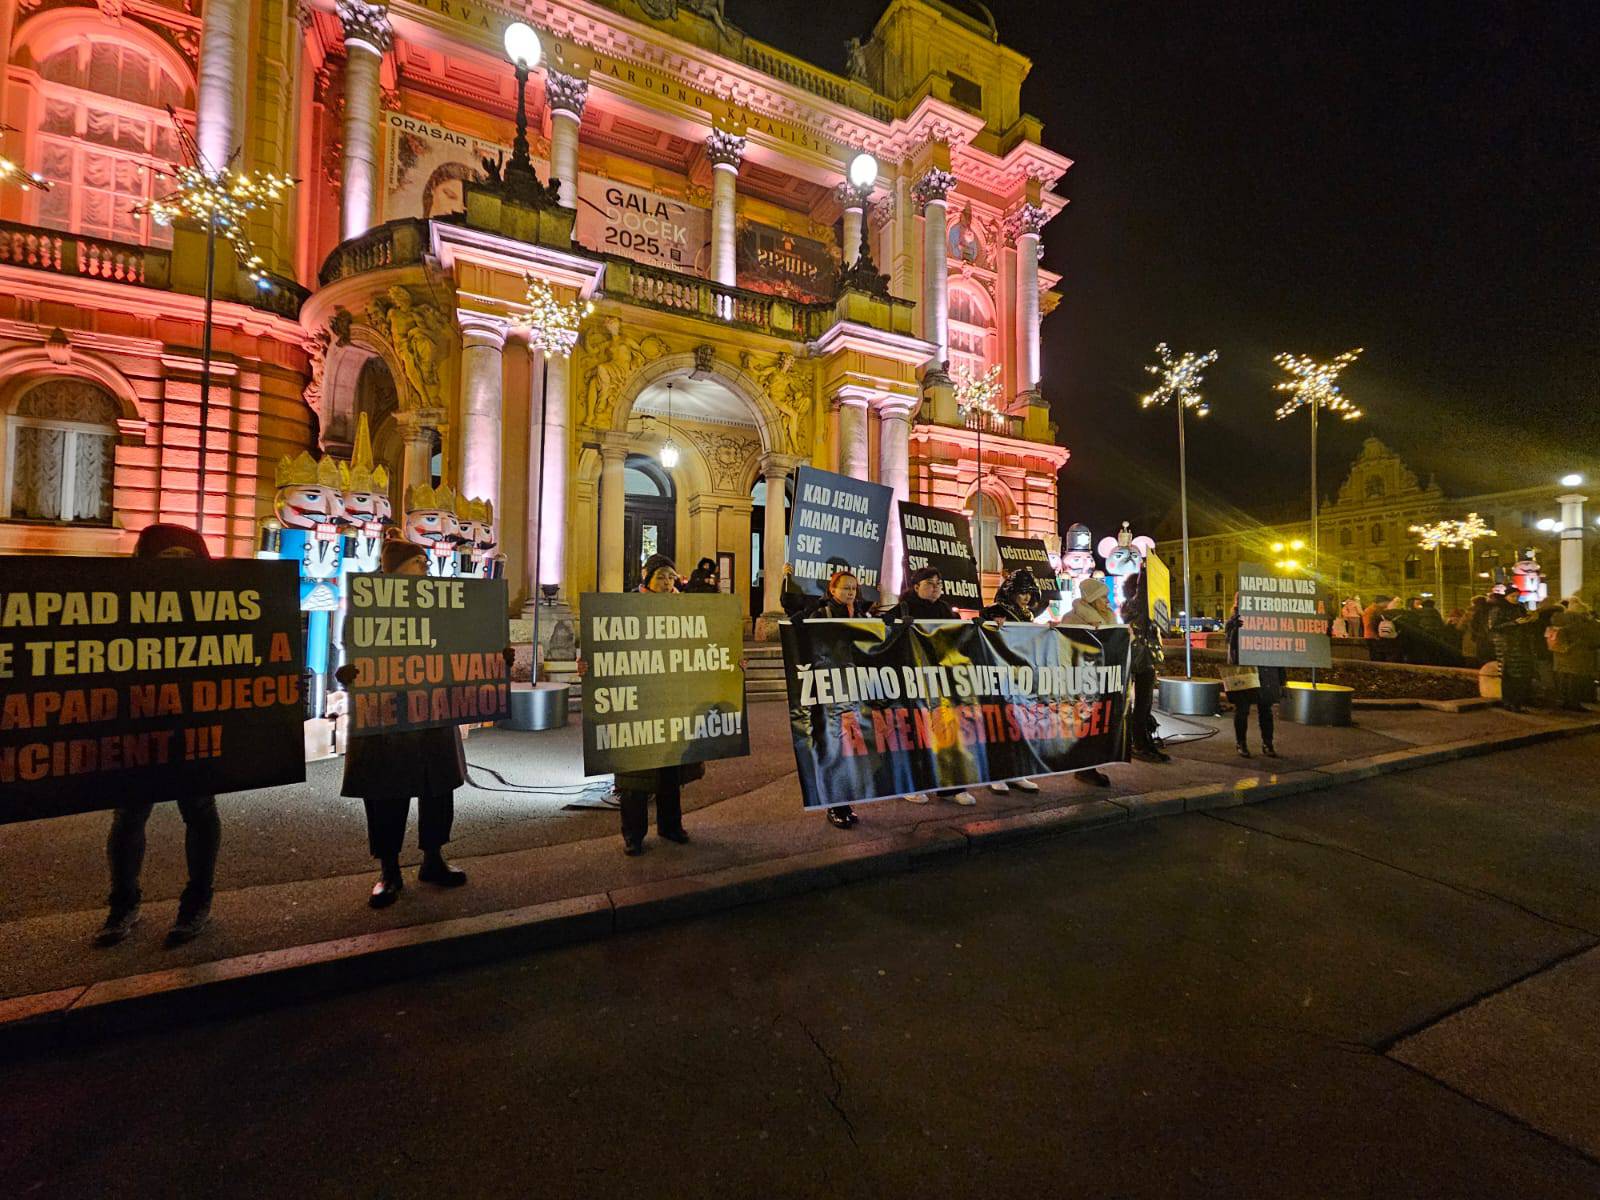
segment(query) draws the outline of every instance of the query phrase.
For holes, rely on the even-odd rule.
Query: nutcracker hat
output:
[[[457,496],[455,503],[455,514],[459,520],[466,522],[475,522],[492,525],[494,518],[492,502],[486,499],[470,499],[464,496]]]
[[[383,466],[374,466],[368,418],[367,413],[362,413],[359,418],[356,439],[351,459],[348,464],[340,464],[341,488],[347,492],[386,492],[388,488],[388,474]]]
[[[454,491],[449,485],[442,484],[436,488],[428,484],[418,484],[408,490],[406,498],[406,511],[444,510],[454,512],[456,508],[456,499]]]
[[[1126,548],[1132,545],[1133,539],[1129,522],[1124,521],[1116,536],[1117,545],[1122,548]]]
[[[1067,529],[1067,551],[1088,551],[1092,549],[1093,543],[1093,536],[1089,527],[1081,523],[1075,523]]]
[[[305,450],[295,457],[286,456],[279,460],[275,473],[275,484],[276,488],[319,486],[337,490],[341,488],[341,472],[339,466],[330,458],[315,459]]]

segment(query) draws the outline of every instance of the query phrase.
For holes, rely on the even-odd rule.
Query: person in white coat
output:
[[[1110,603],[1108,586],[1103,579],[1090,578],[1083,581],[1079,588],[1079,595],[1067,613],[1057,624],[1095,628],[1117,624],[1118,620]],[[1083,781],[1099,787],[1109,787],[1111,781],[1105,774],[1097,769],[1091,768],[1074,773]]]

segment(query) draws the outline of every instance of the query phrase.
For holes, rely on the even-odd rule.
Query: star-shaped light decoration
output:
[[[1409,532],[1416,535],[1419,548],[1430,551],[1457,546],[1456,533],[1458,522],[1446,519],[1430,524],[1417,524],[1409,526]]]
[[[963,417],[974,411],[995,414],[1001,412],[997,402],[1002,390],[1000,381],[1001,367],[997,364],[992,366],[981,376],[975,375],[969,366],[958,367],[953,379],[955,396],[958,412]]]
[[[1305,406],[1314,405],[1348,420],[1358,419],[1363,415],[1361,410],[1351,405],[1341,392],[1336,381],[1343,370],[1355,361],[1363,351],[1360,347],[1341,354],[1329,362],[1320,363],[1306,356],[1282,353],[1273,359],[1291,378],[1276,383],[1275,389],[1289,396],[1275,412],[1277,419],[1284,419]]]
[[[1186,409],[1192,409],[1199,417],[1209,414],[1209,405],[1204,401],[1200,390],[1205,369],[1217,360],[1218,352],[1214,349],[1204,354],[1187,352],[1176,358],[1167,343],[1159,343],[1156,348],[1159,362],[1146,365],[1147,372],[1160,380],[1155,389],[1140,399],[1141,407],[1148,408],[1165,405],[1175,401]]]
[[[553,356],[566,357],[570,355],[579,337],[580,324],[593,310],[593,302],[559,300],[551,287],[545,280],[529,275],[526,279],[525,301],[529,310],[515,318],[516,323],[527,330],[531,349],[541,352],[546,359]]]
[[[225,167],[215,170],[206,162],[194,138],[169,105],[168,109],[187,163],[173,163],[168,171],[157,168],[157,173],[175,181],[173,191],[136,207],[135,212],[148,212],[158,224],[169,225],[185,219],[207,224],[230,243],[239,261],[253,282],[263,290],[271,286],[264,263],[249,233],[250,214],[281,199],[296,181],[289,177],[268,173],[252,174]]]
[[[46,191],[51,189],[51,183],[41,175],[26,170],[8,158],[0,154],[0,183],[14,183],[26,191],[35,188]],[[0,122],[0,132],[17,132],[17,128]]]

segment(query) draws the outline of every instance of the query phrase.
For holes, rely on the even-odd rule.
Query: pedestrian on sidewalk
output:
[[[1164,659],[1159,633],[1149,615],[1145,592],[1145,578],[1142,572],[1134,578],[1120,613],[1123,623],[1128,625],[1132,634],[1131,670],[1134,687],[1134,703],[1131,717],[1132,757],[1147,762],[1170,762],[1170,757],[1157,744],[1152,710],[1157,672]]]
[[[1571,711],[1585,711],[1584,705],[1594,700],[1597,653],[1600,649],[1600,625],[1588,606],[1576,595],[1564,600],[1562,610],[1552,615],[1548,634],[1561,708]]]
[[[711,558],[701,558],[681,590],[686,594],[713,594],[719,591],[719,576],[716,564]]]
[[[797,624],[812,619],[841,619],[872,617],[872,606],[860,594],[859,582],[856,576],[847,570],[836,570],[829,579],[826,591],[823,595],[797,607],[791,617]],[[828,821],[837,828],[847,829],[856,825],[859,820],[850,804],[830,806],[826,811]]]
[[[1278,757],[1274,744],[1274,706],[1282,697],[1286,676],[1284,668],[1263,666],[1253,668],[1257,686],[1229,688],[1228,698],[1233,707],[1233,720],[1238,756],[1245,758],[1251,757],[1248,742],[1249,715],[1253,707],[1257,712],[1263,754],[1268,757]],[[1232,614],[1226,623],[1227,661],[1231,667],[1239,667],[1239,632],[1242,627],[1239,598],[1236,592]]]
[[[960,620],[960,613],[944,598],[942,578],[935,567],[923,567],[911,572],[900,603],[887,613],[885,619],[903,621],[934,620]],[[964,806],[976,805],[976,799],[966,789],[956,788],[932,792],[932,798],[947,799]],[[904,797],[908,803],[925,804],[930,800],[929,794],[915,793]]]
[[[698,763],[616,774],[615,784],[620,801],[620,819],[624,853],[630,857],[642,854],[649,825],[648,805],[652,794],[655,798],[657,834],[661,837],[677,844],[687,844],[690,839],[682,824],[681,793],[683,784],[704,778],[704,766]],[[660,595],[674,594],[678,578],[676,568],[671,558],[659,553],[649,557],[643,565],[639,592]],[[586,664],[580,662],[580,673],[586,670]]]
[[[1082,581],[1079,587],[1079,595],[1067,613],[1058,624],[1096,628],[1118,624],[1109,599],[1109,587],[1103,579],[1091,577]],[[1111,779],[1095,767],[1075,772],[1077,778],[1098,787],[1110,787]]]
[[[1037,580],[1030,570],[1018,569],[1003,581],[995,596],[995,602],[981,611],[981,619],[995,621],[998,625],[1008,621],[1030,624],[1042,609],[1042,599]],[[991,792],[1004,795],[1013,787],[1025,793],[1038,793],[1039,785],[1030,778],[1019,778],[1008,782],[996,782],[989,785]]]
[[[452,833],[455,790],[466,782],[465,763],[458,726],[449,726],[350,737],[345,760],[341,796],[362,799],[366,816],[370,855],[380,862],[380,877],[369,894],[369,906],[377,910],[395,904],[404,886],[399,861],[413,795],[417,797],[418,843],[424,857],[417,873],[418,880],[450,889],[467,883],[467,873],[451,865],[441,853]],[[427,575],[428,553],[421,545],[400,539],[385,541],[380,553],[380,570],[387,574],[419,576]],[[346,663],[335,675],[347,688],[355,678],[354,666]]]
[[[176,919],[165,940],[169,947],[193,941],[209,924],[215,873],[221,838],[220,820],[214,795],[182,795],[174,797],[185,826],[185,851],[188,879],[180,897]],[[107,842],[107,855],[111,884],[107,917],[94,939],[99,946],[113,946],[125,940],[139,922],[142,897],[140,879],[146,846],[146,827],[154,806],[151,801],[127,801],[115,807]],[[205,540],[192,528],[174,524],[150,524],[140,532],[132,556],[136,558],[188,559],[210,560]]]
[[[1506,710],[1519,713],[1532,702],[1536,667],[1532,641],[1533,636],[1532,621],[1523,608],[1506,595],[1496,593],[1490,600],[1490,632],[1496,655],[1501,667],[1502,702]]]

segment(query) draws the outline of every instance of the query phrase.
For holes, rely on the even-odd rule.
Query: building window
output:
[[[1205,589],[1204,577],[1198,574],[1194,576],[1193,585],[1195,593],[1203,593]]]
[[[985,299],[969,286],[958,286],[951,289],[948,311],[948,328],[950,348],[950,369],[954,372],[964,368],[977,378],[982,377],[996,357],[993,315]]]
[[[1349,562],[1345,562],[1341,564],[1340,575],[1340,579],[1342,583],[1354,583],[1356,576],[1355,564]]]
[[[114,42],[85,39],[44,59],[40,65],[40,118],[36,136],[39,172],[53,183],[50,191],[38,193],[38,224],[49,228],[133,244],[170,246],[171,230],[137,209],[163,187],[158,171],[181,158],[174,128],[164,106],[185,104],[185,87],[150,54]]]
[[[983,94],[981,84],[952,72],[947,74],[950,84],[950,95],[953,102],[969,109],[981,110],[983,102]]]
[[[1373,545],[1382,545],[1384,542],[1384,532],[1383,527],[1379,524],[1372,524],[1370,531],[1370,540]]]
[[[1339,542],[1340,546],[1350,546],[1353,542],[1353,531],[1348,527],[1341,527],[1339,531]]]
[[[114,455],[119,409],[116,400],[99,387],[82,380],[61,377],[34,386],[24,393],[7,421],[5,477],[9,482],[6,512],[12,519],[103,525],[111,522]]]
[[[1409,581],[1414,580],[1418,577],[1419,567],[1419,559],[1414,555],[1408,555],[1404,562],[1404,578]]]
[[[1214,574],[1213,591],[1220,593],[1223,591],[1223,575],[1219,572]]]
[[[1000,531],[1001,512],[997,501],[987,493],[977,492],[969,504],[975,530],[979,567],[980,571],[988,573],[1000,572],[1001,568],[996,538]]]
[[[1367,478],[1365,485],[1365,495],[1367,499],[1381,498],[1385,493],[1385,487],[1384,480],[1379,476],[1374,475]]]

